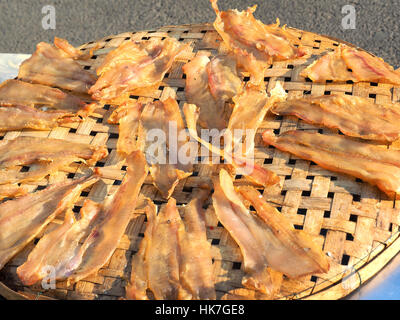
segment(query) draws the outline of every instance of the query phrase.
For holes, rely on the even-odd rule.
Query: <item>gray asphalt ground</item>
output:
[[[0,53],[33,53],[36,43],[43,41],[51,41],[56,36],[66,38],[75,46],[107,36],[129,31],[150,30],[166,25],[209,22],[214,21],[215,15],[208,0],[79,0],[0,0]],[[218,0],[221,9],[236,8],[242,10],[254,4],[259,4],[255,16],[266,23],[273,23],[278,16],[282,23],[290,26],[339,38],[359,46],[383,58],[396,67],[400,67],[400,0]],[[44,30],[42,26],[42,8],[46,5],[54,5],[56,12],[56,30]],[[351,4],[356,8],[356,29],[344,30],[341,23],[346,14],[342,14],[342,6]]]

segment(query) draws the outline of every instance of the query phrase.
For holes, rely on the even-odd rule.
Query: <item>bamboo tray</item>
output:
[[[310,162],[301,159],[262,144],[261,133],[266,129],[272,129],[277,133],[296,128],[328,133],[333,131],[306,124],[294,117],[279,117],[268,114],[257,135],[255,152],[256,162],[276,172],[281,178],[281,184],[263,190],[263,196],[291,220],[297,229],[302,229],[316,236],[320,245],[331,258],[331,268],[328,274],[310,276],[294,280],[284,279],[280,299],[339,299],[349,294],[382,269],[400,250],[399,228],[400,222],[399,212],[400,202],[388,198],[374,187],[357,179],[325,170]],[[132,219],[118,247],[110,260],[98,273],[74,284],[57,282],[56,289],[44,290],[40,283],[30,287],[23,287],[16,274],[16,267],[23,263],[37,240],[29,245],[0,271],[0,294],[9,299],[118,299],[125,295],[125,285],[130,276],[131,258],[137,251],[145,229],[144,214]],[[92,59],[82,62],[85,69],[94,72],[108,52],[125,41],[171,36],[185,42],[192,42],[191,47],[175,62],[159,87],[145,96],[129,96],[142,102],[147,102],[172,96],[176,98],[181,107],[185,101],[185,80],[181,67],[199,51],[207,51],[213,54],[224,50],[221,39],[210,23],[196,25],[166,26],[157,30],[125,33],[88,43],[80,47],[82,51],[99,46]],[[13,139],[20,135],[25,135],[65,139],[98,145],[106,143],[110,153],[108,157],[95,165],[107,168],[107,177],[83,193],[75,209],[79,209],[86,197],[100,202],[105,195],[114,192],[121,182],[126,168],[116,154],[116,144],[118,137],[118,126],[108,124],[107,120],[115,107],[103,104],[91,118],[78,125],[61,127],[45,132],[30,131],[5,133],[0,139]],[[315,56],[307,60],[303,59],[275,63],[264,73],[268,91],[280,80],[290,97],[301,97],[305,94],[317,95],[335,93],[355,95],[370,98],[380,103],[400,101],[400,88],[385,84],[367,83],[337,83],[315,84],[299,76],[300,72],[314,60]],[[240,250],[228,233],[216,219],[212,206],[208,202],[207,216],[208,238],[212,245],[216,289],[218,297],[259,299],[259,295],[241,287],[241,280],[243,275]],[[213,167],[203,164],[197,164],[192,176],[180,182],[173,195],[179,205],[190,201],[192,193],[203,183],[211,184],[210,177],[218,173],[218,166]],[[338,46],[343,41],[296,29],[291,29],[298,37],[298,43],[311,48],[314,55],[319,55]],[[166,202],[147,178],[141,193],[151,198],[160,206]],[[80,166],[76,165],[63,172],[57,178],[75,178],[82,175]],[[48,180],[28,185],[31,192],[48,184]],[[45,231],[63,222],[63,217],[58,217]],[[247,183],[245,179],[237,176],[236,184]],[[242,74],[246,82],[246,74]]]

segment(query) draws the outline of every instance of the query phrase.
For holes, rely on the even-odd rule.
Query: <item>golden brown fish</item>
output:
[[[226,108],[225,103],[238,93],[241,87],[241,81],[237,74],[235,63],[227,57],[222,56],[218,56],[211,59],[204,53],[200,53],[182,68],[186,76],[185,96],[189,103],[197,105],[200,109],[199,124],[204,128],[221,130],[226,129],[230,113],[230,107]]]
[[[93,98],[97,100],[110,100],[128,91],[140,88],[149,87],[157,83],[161,82],[165,74],[171,67],[176,57],[190,45],[181,45],[176,39],[167,37],[166,39],[157,38],[153,38],[149,40],[135,41],[128,41],[109,53],[102,64],[97,70],[99,78],[89,91]]]
[[[205,141],[198,136],[196,128],[197,120],[199,116],[199,111],[196,105],[190,104],[184,104],[183,110],[189,132],[192,138],[204,146],[213,153],[222,157],[224,157],[227,163],[235,168],[238,174],[242,174],[255,183],[259,185],[266,186],[274,185],[280,181],[279,177],[273,172],[256,164],[253,159],[243,157],[240,152],[232,154],[206,141]]]
[[[116,109],[110,117],[108,121],[110,123],[119,123],[119,135],[117,143],[117,151],[123,155],[127,155],[134,151],[143,149],[139,144],[138,137],[139,123],[141,114],[143,107],[142,103],[136,102],[126,102]]]
[[[384,62],[382,58],[376,57],[364,51],[344,45],[340,45],[335,51],[329,53],[317,60],[301,72],[302,76],[307,77],[316,82],[325,82],[326,80],[339,81],[344,81],[363,82],[361,81],[387,83],[396,85],[400,85],[400,72],[394,70],[394,68],[385,62]]]
[[[268,232],[265,237],[270,237],[268,247],[265,247],[267,261],[269,266],[291,278],[295,278],[307,275],[322,273],[326,273],[329,269],[329,262],[327,257],[317,245],[313,241],[313,237],[302,230],[296,230],[291,222],[275,208],[268,204],[257,190],[251,187],[246,186],[242,186],[238,188],[239,193],[254,206],[257,215],[267,227],[271,230],[272,234]]]
[[[329,128],[338,129],[343,133],[349,136],[365,139],[391,142],[397,140],[400,136],[400,104],[376,104],[365,98],[355,96],[343,95],[326,95],[324,96],[315,96],[296,99],[292,99],[282,102],[275,103],[271,110],[274,113],[280,115],[294,115],[308,123],[315,124],[319,124]]]
[[[55,46],[44,42],[38,43],[36,50],[31,57],[23,62],[20,67],[18,77],[21,80],[33,83],[57,87],[80,93],[88,93],[89,88],[96,82],[96,77],[83,68],[75,59],[79,58],[81,54],[80,51],[71,46],[66,40],[55,38]]]
[[[289,152],[303,159],[309,160],[314,162],[323,168],[333,171],[347,174],[361,179],[377,187],[391,197],[400,192],[400,151],[385,148],[365,142],[359,142],[342,135],[325,135],[317,133],[296,130],[286,132],[276,136],[270,131],[263,132],[263,139],[266,144],[271,145],[283,151]]]
[[[49,130],[64,124],[83,121],[80,117],[70,112],[53,110],[55,111],[43,111],[27,106],[0,106],[0,131],[13,131],[26,129],[43,130]]]
[[[69,274],[68,280],[74,282],[81,280],[92,274],[96,273],[110,259],[126,229],[136,207],[137,200],[143,183],[147,175],[148,171],[145,158],[140,151],[136,151],[127,156],[126,160],[127,166],[127,172],[122,183],[116,192],[107,198],[101,203],[91,203],[92,210],[97,211],[96,217],[90,225],[90,232],[81,245],[78,256],[74,258],[80,261],[79,265]]]
[[[252,214],[244,205],[234,189],[232,179],[223,168],[219,173],[219,177],[215,177],[213,181],[214,185],[214,192],[212,197],[215,213],[218,219],[236,242],[240,249],[243,257],[244,269],[247,275],[243,278],[242,283],[245,287],[259,291],[271,297],[275,295],[279,292],[282,280],[282,274],[271,269],[268,262],[268,250],[272,236],[272,232],[270,230],[260,218]]]
[[[41,232],[55,217],[66,209],[72,207],[80,195],[82,191],[100,179],[97,175],[91,175],[75,180],[67,180],[51,185],[43,190],[28,194],[14,200],[10,200],[0,204],[0,269],[16,254],[21,250]]]
[[[279,61],[297,58],[306,55],[305,49],[294,47],[294,37],[285,27],[279,28],[279,21],[274,25],[265,25],[254,17],[253,14],[257,6],[253,6],[245,11],[231,10],[220,12],[217,5],[217,0],[210,0],[217,17],[214,23],[214,27],[222,38],[225,44],[234,55],[239,65],[249,72],[251,76],[250,82],[255,85],[261,85],[264,80],[264,71],[271,65],[273,61]]]
[[[177,101],[171,97],[163,101],[155,101],[146,105],[141,113],[139,129],[139,144],[143,149],[146,155],[146,158],[151,165],[150,171],[154,184],[164,198],[169,199],[179,181],[191,175],[193,162],[190,159],[183,161],[180,156],[181,148],[187,142],[186,138],[182,140],[178,139],[180,133],[184,131],[185,127]],[[155,140],[160,147],[154,150],[153,145]],[[162,141],[161,134],[166,141]]]
[[[64,92],[56,88],[53,88],[45,85],[37,84],[33,84],[17,80],[7,80],[0,85],[0,105],[5,107],[10,106],[44,107],[50,109],[73,113],[82,116],[87,116],[91,111],[91,105],[87,104],[79,98],[73,95]]]

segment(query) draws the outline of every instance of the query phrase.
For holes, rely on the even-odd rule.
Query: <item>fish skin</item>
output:
[[[145,209],[147,220],[146,224],[146,228],[144,232],[144,237],[141,242],[138,252],[132,257],[132,263],[130,280],[126,288],[126,296],[125,296],[127,300],[149,300],[146,292],[149,287],[148,278],[148,263],[145,259],[146,255],[146,251],[151,243],[151,239],[153,235],[153,231],[156,219],[157,219],[157,208],[151,199],[146,199],[147,204]]]
[[[157,83],[161,82],[165,74],[171,67],[177,56],[182,52],[188,48],[190,44],[181,45],[176,39],[168,37],[165,39],[157,38],[153,38],[149,40],[135,41],[129,41],[124,43],[114,50],[109,53],[100,67],[96,71],[99,77],[95,84],[90,88],[89,93],[94,100],[111,100],[126,92],[141,88],[150,87]]]
[[[256,189],[249,186],[241,186],[236,189],[240,194],[254,206],[257,215],[272,231],[274,236],[268,249],[266,256],[269,266],[273,269],[286,275],[291,278],[298,278],[303,276],[328,272],[330,267],[328,258],[318,246],[313,241],[313,237],[302,230],[296,230],[291,222],[282,214],[278,210],[267,203]]]
[[[27,106],[20,106],[16,105],[14,106],[0,106],[0,131],[14,131],[26,129],[41,130],[49,130],[64,124],[81,122],[82,118],[68,111],[42,111],[33,107]]]
[[[48,186],[47,188],[21,197],[14,200],[10,200],[0,204],[0,269],[16,254],[21,250],[41,232],[55,217],[66,209],[72,207],[80,195],[83,190],[99,180],[99,176],[96,175],[86,176],[76,180],[68,180]]]
[[[41,107],[49,108],[50,112],[54,110],[68,112],[84,117],[88,116],[92,111],[92,106],[86,103],[76,96],[62,91],[59,89],[44,85],[30,83],[18,80],[10,79],[0,84],[0,106],[12,106]]]
[[[0,167],[1,169],[12,167],[19,165],[28,165],[37,162],[53,162],[57,160],[62,160],[66,158],[78,158],[86,161],[89,166],[104,158],[108,155],[108,149],[104,146],[94,146],[82,143],[78,143],[65,140],[48,138],[46,139],[36,137],[20,136],[12,140],[3,140],[0,144]]]
[[[147,290],[151,291],[156,300],[208,300],[216,298],[211,251],[211,246],[207,239],[204,212],[202,205],[210,190],[205,189],[196,194],[186,207],[182,208],[183,214],[183,219],[176,205],[176,200],[172,197],[157,216],[156,207],[151,200],[147,199],[146,213],[147,217],[146,230],[138,251],[132,259],[132,268],[130,281],[126,288],[126,300],[149,300]]]
[[[185,228],[185,232],[182,232],[179,238],[179,242],[181,250],[180,277],[181,284],[191,295],[191,300],[216,300],[216,293],[214,283],[213,267],[211,249],[211,245],[207,240],[205,216],[205,211],[202,206],[210,191],[207,189],[202,189],[193,198],[184,208],[184,214],[183,221]]]
[[[212,152],[226,159],[228,163],[236,169],[239,174],[244,174],[249,180],[258,185],[267,186],[273,185],[279,183],[280,181],[279,177],[273,172],[258,165],[251,159],[247,159],[240,154],[236,153],[232,155],[231,153],[221,149],[203,140],[198,136],[196,128],[197,120],[199,116],[199,109],[196,105],[184,103],[183,111],[190,135],[198,142],[203,145]]]
[[[242,254],[243,260],[244,270],[246,274],[242,280],[242,284],[246,287],[260,292],[272,298],[279,292],[283,277],[282,273],[272,270],[269,265],[267,257],[269,244],[269,239],[271,239],[271,232],[267,226],[263,224],[260,218],[250,213],[243,203],[241,199],[234,189],[232,180],[228,173],[223,169],[221,169],[218,177],[213,178],[214,192],[212,197],[214,210],[218,219],[229,233],[238,245]]]
[[[182,140],[178,139],[180,133],[184,131],[185,127],[179,106],[176,100],[172,98],[167,99],[146,104],[143,109],[140,118],[138,133],[138,147],[142,149],[145,154],[150,166],[150,172],[154,185],[160,192],[163,198],[169,199],[179,181],[191,175],[193,168],[193,162],[189,155],[188,163],[184,163],[179,159],[179,154],[182,150],[181,148],[188,142],[186,138]],[[165,136],[165,142],[161,146],[163,154],[166,158],[159,161],[160,159],[153,160],[151,157],[152,155],[149,149],[152,144],[147,139],[149,132],[154,130],[160,130]],[[177,144],[170,145],[170,138],[173,142],[177,141]],[[177,136],[175,138],[172,132],[175,128]],[[169,160],[176,155],[175,161]],[[172,149],[175,146],[177,150]],[[160,158],[162,156],[156,155]]]
[[[176,206],[176,200],[171,197],[166,205],[161,210],[156,219],[151,240],[149,242],[146,252],[145,261],[147,261],[148,275],[148,285],[156,300],[177,300],[180,298],[191,298],[183,288],[180,282],[180,257],[179,234],[184,231],[184,226]]]
[[[314,162],[324,169],[347,174],[361,179],[377,187],[391,198],[396,197],[400,190],[400,150],[383,148],[366,142],[360,142],[342,135],[326,135],[298,130],[291,130],[276,136],[268,130],[263,133],[263,140],[265,144],[274,146],[280,150],[294,154],[300,158]]]
[[[98,213],[98,209],[93,201],[87,199],[80,211],[81,217],[77,222],[73,211],[69,209],[65,215],[64,223],[42,237],[30,253],[26,261],[17,268],[17,274],[24,285],[33,285],[48,275],[46,266],[50,266],[54,268],[55,272],[55,280],[66,279],[75,268],[79,265],[80,261],[77,257],[79,257],[80,242],[90,230],[89,226]]]
[[[82,57],[81,52],[72,46],[64,39],[54,38],[54,45],[42,42],[37,45],[36,50],[31,57],[23,62],[20,67],[18,77],[21,80],[33,83],[45,85],[73,91],[79,93],[88,93],[89,88],[96,82],[96,76],[86,70],[75,60]]]
[[[295,36],[285,27],[279,27],[279,18],[276,24],[266,25],[256,19],[253,14],[258,6],[249,7],[246,11],[233,10],[221,11],[218,9],[217,0],[210,0],[212,7],[217,15],[213,25],[216,30],[223,40],[225,44],[235,57],[238,65],[250,73],[250,84],[257,86],[263,84],[265,70],[275,61],[280,61],[304,57],[310,54],[309,50],[301,47],[297,48],[294,45]]]
[[[362,139],[388,142],[392,142],[396,140],[400,137],[400,130],[398,124],[400,120],[399,104],[376,104],[365,98],[354,96],[333,94],[333,95],[292,99],[274,104],[271,110],[274,114],[283,115],[294,115],[308,123],[322,125],[329,128],[338,129],[347,136],[357,137]]]
[[[376,82],[396,85],[400,85],[400,72],[395,70],[381,58],[372,55],[362,50],[350,47],[341,43],[335,50],[324,55],[315,61],[300,73],[301,76],[310,78],[313,82],[322,83],[328,80],[336,82],[352,81],[356,83],[359,82]]]
[[[122,183],[114,194],[110,195],[101,203],[96,204],[98,213],[91,226],[91,231],[82,244],[79,255],[81,261],[79,265],[68,278],[68,282],[73,283],[85,278],[90,275],[96,273],[110,259],[116,248],[128,225],[136,206],[137,200],[143,183],[147,175],[148,171],[146,161],[141,151],[136,151],[127,156],[127,172]]]

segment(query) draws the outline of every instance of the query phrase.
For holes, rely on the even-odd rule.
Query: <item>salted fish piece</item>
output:
[[[101,203],[92,204],[98,212],[94,221],[90,225],[90,232],[84,241],[76,257],[73,258],[80,262],[75,264],[79,267],[74,269],[68,277],[68,282],[77,282],[98,271],[110,259],[116,248],[128,225],[136,206],[137,200],[143,183],[147,175],[148,171],[144,156],[140,151],[136,151],[127,156],[126,160],[127,166],[127,172],[122,183],[116,192],[107,198]]]
[[[20,136],[12,140],[4,140],[0,142],[0,168],[2,169],[12,167],[19,165],[28,165],[37,162],[49,162],[65,161],[66,158],[71,158],[84,160],[89,165],[95,164],[98,161],[108,155],[108,149],[104,146],[96,146],[59,139],[44,138],[25,136]]]
[[[268,246],[264,248],[267,261],[269,266],[275,270],[281,272],[285,275],[291,278],[297,278],[303,276],[328,272],[329,268],[329,263],[328,258],[318,246],[314,242],[312,236],[301,230],[296,230],[291,222],[275,208],[268,204],[257,190],[248,186],[240,186],[238,189],[239,193],[254,206],[257,215],[270,230],[266,235],[268,239]]]
[[[49,109],[73,113],[84,117],[88,115],[92,112],[92,106],[86,103],[76,96],[64,92],[56,88],[54,88],[44,85],[25,82],[11,79],[3,82],[0,86],[0,105],[5,107],[10,106],[44,107]]]
[[[243,203],[239,196],[235,191],[232,180],[228,173],[224,169],[220,169],[219,177],[215,177],[213,181],[214,187],[214,192],[212,198],[216,216],[238,245],[242,254],[244,267],[246,274],[242,281],[242,283],[245,287],[259,291],[271,297],[275,296],[279,291],[283,277],[282,273],[276,271],[270,268],[268,262],[266,249],[269,245],[269,239],[270,229],[264,224],[260,218],[250,213]]]
[[[211,250],[211,245],[207,240],[205,216],[205,211],[203,208],[204,201],[209,196],[209,190],[201,190],[184,208],[183,220],[185,231],[179,239],[181,251],[180,274],[180,281],[183,286],[190,294],[192,300],[216,300],[216,293],[214,283],[213,266]]]
[[[239,65],[249,72],[251,76],[250,83],[256,85],[262,84],[264,80],[264,71],[275,61],[279,61],[298,58],[304,56],[309,53],[303,48],[296,48],[294,45],[295,36],[284,27],[279,27],[279,19],[275,25],[265,25],[254,17],[253,13],[255,12],[257,6],[250,7],[246,11],[230,10],[221,12],[218,8],[217,4],[217,0],[210,0],[212,6],[217,16],[213,25],[229,49],[234,55]]]
[[[400,193],[400,151],[385,148],[365,142],[356,141],[348,137],[341,135],[326,135],[298,130],[288,131],[277,136],[268,130],[263,133],[263,140],[267,145],[272,145],[280,150],[291,153],[303,159],[314,162],[323,168],[331,171],[343,173],[359,178],[371,184],[376,186],[390,197],[394,197],[396,193]]]
[[[14,200],[10,200],[0,204],[0,269],[16,254],[21,250],[41,232],[55,217],[66,209],[71,207],[76,202],[82,191],[99,180],[98,175],[89,175],[76,180],[67,180],[51,185],[43,190],[28,194]]]
[[[67,124],[77,122],[81,122],[83,119],[73,113],[66,111],[58,110],[50,111],[42,111],[29,106],[0,106],[0,131],[14,131],[26,129],[41,130],[49,130],[64,124]]]
[[[55,38],[54,45],[44,42],[40,42],[37,46],[36,50],[31,57],[23,62],[20,67],[18,77],[21,80],[33,83],[45,85],[73,91],[79,93],[87,93],[91,86],[95,84],[97,77],[86,70],[75,60],[82,55],[79,50],[70,45],[65,39]]]
[[[211,252],[211,245],[207,240],[203,206],[204,199],[210,191],[203,190],[190,201],[184,208],[183,220],[176,206],[176,200],[171,197],[168,203],[161,211],[157,217],[156,212],[156,207],[150,199],[146,208],[147,221],[145,235],[136,254],[132,260],[132,270],[130,282],[126,289],[126,299],[148,300],[147,289],[151,290],[156,299],[174,299],[185,300],[190,299],[195,300],[216,299]]]
[[[197,105],[200,109],[199,124],[204,128],[214,129],[215,128],[219,130],[226,128],[227,124],[225,102],[222,98],[218,99],[215,99],[211,92],[209,82],[209,75],[207,72],[207,66],[211,64],[209,57],[205,54],[199,54],[189,62],[183,66],[183,70],[186,75],[185,95],[188,102]],[[217,95],[218,89],[213,89],[214,94]]]
[[[90,88],[89,92],[94,100],[111,100],[124,93],[132,90],[151,86],[162,81],[165,74],[171,67],[177,56],[184,50],[190,46],[190,44],[181,45],[176,39],[168,37],[165,39],[157,38],[153,38],[149,40],[135,41],[129,41],[124,43],[107,55],[101,66],[96,70],[99,77],[95,84]]]
[[[157,216],[153,229],[152,237],[148,242],[148,247],[146,251],[145,260],[147,264],[148,271],[148,285],[156,300],[167,300],[190,299],[190,297],[180,282],[180,257],[179,236],[184,230],[184,226],[178,210],[176,206],[176,200],[171,197],[166,206],[165,205]]]
[[[267,94],[263,86],[256,87],[247,85],[242,91],[233,98],[234,105],[232,113],[229,120],[228,129],[224,137],[228,150],[235,150],[236,148],[241,147],[241,151],[244,157],[253,156],[254,150],[255,136],[267,113],[272,106],[279,101],[285,100],[287,95],[280,83],[278,83],[271,91],[270,95]]]
[[[356,82],[357,80],[348,67],[345,62],[342,58],[342,47],[340,46],[336,51],[329,52],[320,58],[316,60],[301,72],[300,75],[310,79],[314,82],[320,83],[329,80],[340,82],[341,81],[351,81]]]
[[[330,80],[337,82],[340,81],[367,82],[375,82],[386,83],[396,85],[400,85],[400,72],[394,70],[394,68],[388,64],[381,58],[372,55],[364,51],[341,44],[338,48],[333,51],[328,53],[312,63],[312,64],[302,71],[300,75],[309,78],[315,82],[323,82]]]
[[[142,147],[150,166],[150,173],[153,179],[153,183],[164,198],[168,199],[172,194],[179,181],[191,175],[193,164],[190,158],[184,163],[179,156],[182,146],[186,143],[188,143],[187,138],[183,139],[179,139],[179,135],[185,130],[185,126],[181,114],[179,106],[176,100],[171,97],[163,101],[155,101],[145,105],[140,117],[139,134],[138,144]],[[155,142],[151,140],[151,133],[163,134],[165,138],[165,143],[155,151],[149,147]],[[170,144],[170,136],[175,144]],[[161,148],[162,154],[158,154]],[[175,131],[176,137],[172,136]]]
[[[143,104],[135,101],[134,102],[128,101],[123,104],[114,111],[107,122],[112,123],[119,123],[119,135],[117,143],[117,152],[123,155],[127,155],[134,151],[143,149],[139,144],[138,137],[139,124],[141,113],[143,109]]]
[[[54,267],[54,274],[55,279],[64,279],[68,277],[71,271],[75,269],[80,261],[77,258],[80,247],[80,242],[90,231],[89,227],[98,214],[98,209],[91,200],[86,200],[80,211],[80,219],[76,220],[74,212],[70,209],[66,210],[64,223],[42,237],[30,253],[26,261],[17,268],[17,275],[24,285],[32,285],[45,278],[48,274],[48,266]]]
[[[149,297],[147,295],[147,289],[149,288],[148,277],[148,263],[145,259],[147,250],[150,244],[151,244],[151,240],[157,215],[157,208],[151,199],[146,199],[147,204],[145,209],[147,220],[146,224],[146,228],[144,232],[144,237],[141,242],[138,252],[133,256],[132,260],[132,264],[130,280],[126,288],[126,299],[131,300],[149,300]]]
[[[188,129],[191,137],[204,146],[213,153],[225,158],[228,164],[233,166],[237,170],[238,174],[243,174],[254,183],[264,186],[274,185],[280,181],[279,177],[273,172],[258,165],[253,161],[242,156],[242,154],[237,152],[233,154],[217,147],[206,141],[205,141],[198,136],[196,127],[199,114],[199,109],[196,105],[190,104],[184,104],[183,111]]]
[[[308,123],[322,125],[329,128],[338,129],[346,135],[363,139],[392,142],[396,140],[400,137],[400,129],[398,125],[400,121],[400,105],[396,104],[376,104],[365,98],[354,96],[332,94],[334,95],[316,96],[294,99],[276,103],[272,106],[271,111],[276,114],[284,116],[287,115],[293,115],[298,117]]]

